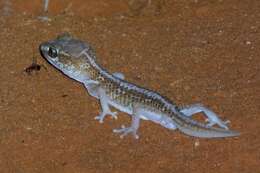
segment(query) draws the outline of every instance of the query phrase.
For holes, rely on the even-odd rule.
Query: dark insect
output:
[[[46,68],[42,65],[37,64],[36,59],[37,58],[33,57],[33,60],[31,65],[24,69],[24,72],[28,74],[29,75],[30,75],[35,71],[36,72],[41,70],[41,66],[42,67]]]

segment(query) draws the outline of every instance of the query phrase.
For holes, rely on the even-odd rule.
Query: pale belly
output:
[[[138,112],[140,112],[140,118],[144,120],[149,120],[156,123],[161,125],[166,128],[171,129],[176,129],[175,123],[174,122],[171,118],[166,115],[150,111],[145,109],[142,109]],[[110,105],[117,109],[130,115],[133,115],[133,111],[132,108],[124,106],[121,105],[117,103],[110,100],[109,101],[109,105]]]

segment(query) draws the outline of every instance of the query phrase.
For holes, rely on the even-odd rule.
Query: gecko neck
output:
[[[118,79],[106,70],[100,65],[97,63],[96,58],[92,56],[85,50],[79,55],[85,55],[91,68],[96,71],[104,77],[116,82],[119,82]]]

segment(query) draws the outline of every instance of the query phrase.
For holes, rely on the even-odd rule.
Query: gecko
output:
[[[44,42],[39,46],[41,55],[52,65],[67,76],[83,84],[90,95],[99,100],[101,108],[101,112],[95,119],[102,123],[107,115],[117,119],[117,112],[113,112],[110,108],[113,107],[118,110],[129,114],[131,118],[131,125],[127,126],[123,125],[119,128],[113,130],[114,133],[119,133],[121,138],[131,133],[135,139],[139,139],[138,131],[140,124],[140,120],[149,120],[171,130],[177,130],[189,136],[205,138],[217,138],[238,136],[240,132],[229,130],[227,123],[230,121],[222,121],[217,114],[210,109],[201,104],[195,104],[188,106],[178,106],[168,98],[154,91],[145,88],[125,80],[124,74],[117,72],[112,74],[99,64],[94,50],[89,43],[83,41],[72,36],[68,33],[63,33],[52,40]],[[197,113],[203,113],[206,118],[207,123],[200,122],[191,117]]]

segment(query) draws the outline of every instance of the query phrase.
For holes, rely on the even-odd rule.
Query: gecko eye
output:
[[[48,55],[52,58],[56,58],[58,55],[57,50],[51,47],[50,47],[48,51]]]

